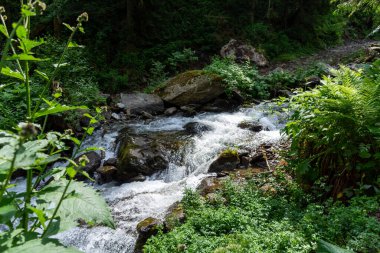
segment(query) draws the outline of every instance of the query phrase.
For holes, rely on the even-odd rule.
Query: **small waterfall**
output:
[[[109,204],[117,227],[116,231],[105,227],[83,228],[76,228],[61,234],[57,236],[63,244],[74,246],[85,252],[98,253],[133,252],[134,246],[137,236],[135,229],[138,222],[148,217],[163,218],[168,207],[181,199],[185,188],[195,189],[198,185],[207,176],[207,171],[209,166],[222,150],[229,147],[234,148],[254,148],[264,143],[277,143],[281,138],[279,130],[283,125],[280,114],[266,114],[267,105],[263,104],[249,108],[244,108],[232,113],[207,113],[199,114],[193,117],[186,117],[176,116],[159,118],[148,123],[140,122],[127,125],[137,133],[145,134],[162,133],[183,130],[184,125],[190,122],[198,122],[210,126],[211,130],[192,137],[180,150],[173,151],[168,156],[170,160],[169,168],[165,171],[152,176],[143,182],[128,183],[118,186],[113,183],[97,186]],[[106,159],[115,156],[117,132],[122,129],[125,125],[112,126],[112,130],[104,135],[102,130],[98,131],[86,141],[85,145],[104,147]],[[256,120],[260,122],[266,130],[256,133],[239,128],[238,124],[243,121],[251,121]]]

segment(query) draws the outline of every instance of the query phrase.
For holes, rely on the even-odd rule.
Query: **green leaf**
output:
[[[67,167],[66,170],[66,172],[71,179],[72,177],[72,179],[76,176],[77,172],[73,167]]]
[[[48,59],[43,59],[37,58],[32,55],[29,55],[25,53],[21,53],[23,54],[12,55],[14,56],[7,57],[7,60],[12,60],[29,61],[45,61]]]
[[[14,71],[8,67],[5,67],[1,68],[1,74],[5,75],[6,76],[15,78],[20,80],[24,82],[25,80],[24,76],[19,72],[18,71]]]
[[[36,13],[30,10],[29,6],[27,5],[23,5],[22,10],[23,17],[24,16],[28,17],[32,16],[36,16]]]
[[[48,163],[59,158],[54,157],[54,159],[50,160],[50,157],[43,152],[49,143],[47,140],[37,140],[35,141],[30,141],[25,143],[18,147],[17,142],[8,143],[8,144],[1,147],[0,152],[0,170],[8,170],[11,166],[14,155],[17,149],[17,155],[12,168],[16,169],[20,168],[27,169],[35,165],[39,165]]]
[[[53,67],[57,68],[60,67],[64,67],[69,65],[69,63],[63,63],[59,64],[53,64]]]
[[[27,36],[27,31],[25,27],[21,25],[16,26],[18,25],[15,22],[12,26],[14,27],[12,28],[16,28],[17,26],[16,33],[17,37],[21,39],[26,38]]]
[[[76,42],[70,41],[68,45],[69,48],[84,48],[84,46],[82,45],[78,45]]]
[[[29,205],[28,208],[30,210],[34,213],[35,213],[40,223],[43,227],[45,230],[46,228],[46,224],[45,226],[46,220],[45,215],[43,210],[38,209]]]
[[[54,114],[63,112],[68,111],[80,109],[89,109],[85,106],[73,106],[59,105],[59,104],[45,109],[43,109],[35,113],[34,118],[38,118],[44,116]]]
[[[62,245],[57,241],[59,240],[49,239],[42,240],[40,239],[36,239],[34,240],[30,240],[19,246],[8,249],[3,252],[6,253],[58,253],[79,253],[82,252],[74,248],[69,248]]]
[[[316,253],[355,253],[352,251],[350,251],[339,247],[333,244],[327,242],[323,240],[319,240],[318,243],[318,245]]]
[[[89,128],[84,127],[83,129],[85,130],[88,135],[92,135],[95,129],[93,128],[95,127],[87,127]]]
[[[110,212],[108,206],[103,198],[92,188],[86,185],[82,182],[72,181],[67,192],[67,197],[63,200],[60,208],[57,214],[60,218],[61,222],[60,232],[76,226],[78,219],[82,219],[89,223],[102,224],[114,228],[114,223]],[[63,179],[51,183],[44,188],[57,188],[53,191],[45,191],[46,193],[39,196],[39,198],[45,201],[51,202],[57,205],[66,185],[68,184],[68,180]],[[52,205],[46,202],[43,207],[49,208]],[[54,210],[51,209],[47,211],[51,214]]]
[[[35,70],[36,73],[45,80],[48,81],[49,81],[49,78],[47,74],[38,70]]]
[[[65,23],[62,24],[69,29],[69,30],[73,32],[75,28],[70,26],[69,24]]]
[[[0,224],[3,224],[9,222],[16,212],[17,210],[15,206],[11,204],[7,205],[0,207]]]
[[[25,38],[23,39],[21,39],[21,45],[23,46],[19,46],[20,49],[24,51],[24,53],[29,53],[32,49],[41,45],[45,43],[43,39],[42,39],[38,41],[34,40],[30,40]]]
[[[0,24],[0,32],[4,34],[4,37],[5,35],[8,39],[9,38],[6,28],[4,25]]]

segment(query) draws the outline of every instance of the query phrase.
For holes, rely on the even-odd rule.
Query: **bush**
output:
[[[326,176],[328,184],[332,186],[330,194],[335,197],[342,197],[344,189],[357,187],[364,184],[370,188],[376,185],[378,166],[380,159],[380,60],[371,65],[360,71],[354,71],[342,66],[340,70],[334,71],[335,77],[326,77],[323,85],[311,91],[300,94],[291,99],[291,107],[294,112],[284,131],[292,140],[291,150],[292,154],[292,161],[296,168],[296,175],[306,184],[312,184],[315,180]]]
[[[236,63],[230,59],[226,59],[214,58],[211,64],[205,68],[205,71],[221,76],[226,84],[227,92],[230,92],[235,89],[241,91],[246,98],[269,98],[268,87],[264,80],[259,74],[256,68],[249,65],[249,63],[241,64]]]

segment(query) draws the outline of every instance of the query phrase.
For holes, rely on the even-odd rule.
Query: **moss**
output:
[[[225,149],[220,155],[220,157],[227,158],[231,157],[235,157],[239,158],[239,155],[237,149],[229,148]]]
[[[154,229],[158,228],[159,224],[158,225],[158,220],[154,218],[150,217],[148,218],[147,218],[139,223],[138,222],[137,229],[139,231],[144,230],[144,229],[152,226],[153,225],[152,229]]]

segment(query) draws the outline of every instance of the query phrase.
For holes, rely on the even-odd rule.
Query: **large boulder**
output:
[[[120,94],[120,98],[121,104],[125,106],[125,110],[133,114],[140,114],[144,112],[146,112],[152,114],[156,114],[164,112],[165,108],[164,103],[160,97],[156,95],[152,94],[138,93],[132,93],[130,94]]]
[[[260,53],[256,51],[256,50],[253,46],[246,44],[243,43],[234,39],[232,39],[224,46],[223,46],[220,52],[220,55],[225,58],[231,58],[237,61],[238,62],[244,62],[249,61],[255,64],[260,67],[264,67],[268,65],[268,61],[263,54]]]
[[[178,75],[171,79],[167,81],[165,88],[158,93],[164,101],[168,103],[179,107],[184,106],[190,104],[195,104],[202,105],[208,102],[213,100],[225,92],[225,87],[224,89],[222,78],[217,75],[208,73],[198,70],[188,71]]]
[[[164,148],[162,144],[158,140],[142,135],[133,135],[126,133],[122,133],[119,137],[118,162],[118,172],[116,178],[118,181],[127,182],[131,181],[139,176],[149,176],[168,167],[168,162],[163,152]]]

